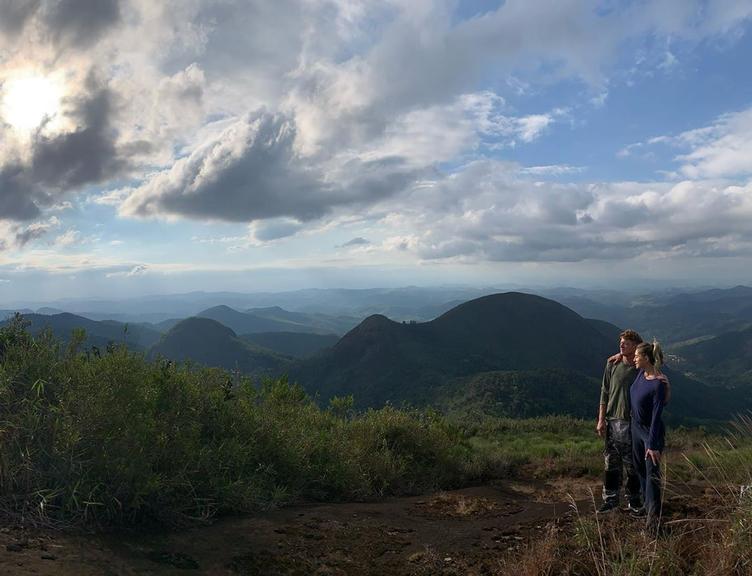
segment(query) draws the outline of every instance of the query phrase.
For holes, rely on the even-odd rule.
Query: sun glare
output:
[[[59,121],[62,93],[60,85],[52,79],[44,76],[31,76],[20,78],[10,79],[3,83],[0,94],[2,98],[2,104],[0,110],[3,120],[17,131],[28,132],[35,130],[43,124]]]

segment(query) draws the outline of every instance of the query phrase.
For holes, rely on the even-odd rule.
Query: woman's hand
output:
[[[654,465],[658,465],[661,457],[661,452],[657,450],[646,449],[645,456],[645,460],[650,459]]]
[[[623,357],[621,353],[617,353],[609,357],[607,360],[608,363],[617,363],[622,361]]]

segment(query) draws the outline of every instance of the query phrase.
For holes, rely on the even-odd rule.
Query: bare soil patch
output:
[[[572,509],[567,499],[549,499],[560,494],[560,487],[508,484],[500,486],[482,486],[415,497],[387,499],[375,502],[311,504],[277,510],[248,517],[223,519],[212,525],[171,532],[85,536],[7,526],[0,531],[0,574],[13,576],[32,574],[64,576],[213,574],[233,576],[320,575],[406,575],[439,574],[486,575],[495,573],[503,559],[512,556],[529,540],[543,537],[551,525],[572,522]]]

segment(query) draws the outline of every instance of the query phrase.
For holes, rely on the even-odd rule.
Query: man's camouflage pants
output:
[[[625,494],[628,501],[639,507],[641,499],[639,479],[632,460],[632,447],[630,425],[630,420],[612,419],[607,421],[604,455],[605,467],[602,498],[604,502],[611,502],[618,505],[620,491],[622,483],[623,471],[626,475],[626,483]]]

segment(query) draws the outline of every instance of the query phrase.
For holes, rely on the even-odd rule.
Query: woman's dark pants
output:
[[[645,458],[649,433],[648,429],[632,421],[631,431],[634,467],[638,475],[647,515],[648,524],[654,524],[658,522],[662,511],[661,488],[661,477],[660,464],[654,464],[650,458]]]

